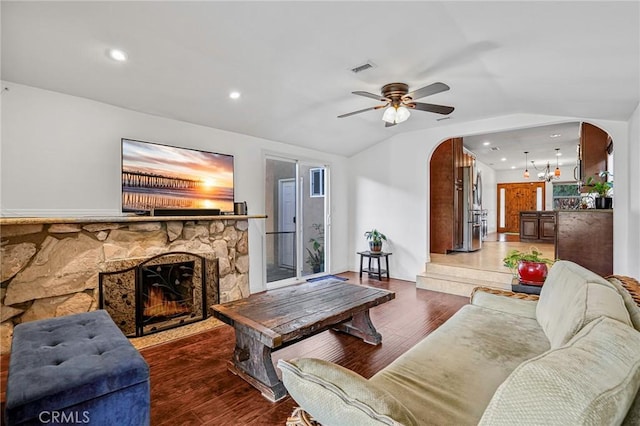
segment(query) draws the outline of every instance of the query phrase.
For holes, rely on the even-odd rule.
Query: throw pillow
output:
[[[416,419],[401,403],[383,389],[376,386],[358,374],[336,364],[318,359],[308,358],[301,358],[288,361],[278,360],[278,366],[282,372],[282,380],[292,398],[317,421],[324,426],[338,425],[342,426],[377,425],[418,425]]]

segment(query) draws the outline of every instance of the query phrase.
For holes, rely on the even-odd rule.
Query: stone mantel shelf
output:
[[[141,216],[134,215],[130,216],[91,217],[75,217],[67,218],[45,217],[0,217],[0,225],[28,225],[49,224],[72,223],[124,223],[147,222],[185,221],[234,220],[259,219],[266,219],[267,215],[230,215],[208,216]]]

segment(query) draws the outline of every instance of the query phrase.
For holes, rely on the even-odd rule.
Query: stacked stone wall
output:
[[[131,259],[145,259],[160,254],[180,251],[216,257],[219,264],[220,303],[247,297],[249,292],[248,220],[171,221],[122,223],[105,222],[84,224],[70,223],[9,225],[0,226],[0,315],[0,350],[4,353],[9,352],[13,327],[19,323],[98,309],[98,275],[109,261]]]

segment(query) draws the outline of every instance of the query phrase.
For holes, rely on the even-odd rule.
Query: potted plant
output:
[[[550,259],[542,257],[542,253],[538,251],[535,247],[531,247],[528,251],[524,252],[514,249],[509,251],[503,259],[504,265],[508,267],[516,278],[518,278],[519,282],[525,284],[541,286],[544,282],[546,278],[548,270],[548,266],[552,265],[554,261]]]
[[[365,232],[364,235],[369,242],[370,251],[375,252],[380,252],[382,248],[382,240],[386,241],[387,237],[376,229]]]
[[[585,184],[590,187],[589,192],[598,194],[594,201],[596,209],[608,209],[612,208],[612,199],[609,195],[613,187],[613,181],[607,181],[607,176],[613,176],[612,174],[606,171],[599,172],[600,181],[595,181],[592,176],[589,176]]]
[[[317,233],[319,235],[315,238],[309,238],[310,247],[306,247],[307,255],[306,262],[312,269],[312,273],[317,273],[321,272],[324,265],[324,228],[322,224],[313,224],[312,227]]]

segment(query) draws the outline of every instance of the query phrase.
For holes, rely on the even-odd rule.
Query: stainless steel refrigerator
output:
[[[457,250],[468,252],[480,250],[482,246],[482,212],[481,207],[478,203],[481,199],[481,189],[476,193],[477,188],[476,184],[481,183],[476,181],[475,171],[473,167],[463,167],[462,174],[462,207],[461,211],[462,215],[463,235],[462,247]]]

